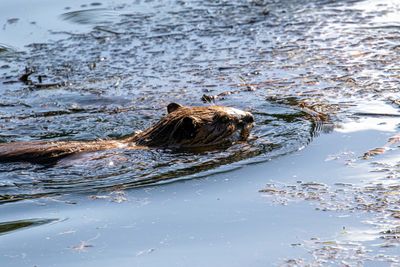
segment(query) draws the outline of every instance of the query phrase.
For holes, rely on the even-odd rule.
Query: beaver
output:
[[[136,133],[118,139],[83,141],[41,141],[15,142],[0,144],[0,161],[20,161],[36,163],[48,163],[53,162],[70,155],[78,153],[120,148],[125,149],[139,149],[155,147],[177,149],[202,149],[213,148],[225,145],[229,145],[235,142],[247,139],[254,124],[254,118],[252,114],[235,108],[220,106],[197,106],[193,107],[185,106],[175,103],[170,103],[167,107],[167,114],[158,122],[144,131]]]

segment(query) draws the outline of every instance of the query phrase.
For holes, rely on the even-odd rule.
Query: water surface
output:
[[[363,161],[362,155],[372,148],[384,146],[399,129],[399,54],[399,5],[394,1],[299,1],[198,1],[74,2],[40,3],[28,13],[10,3],[4,3],[0,20],[3,24],[0,51],[0,142],[36,140],[80,140],[120,137],[153,124],[164,114],[166,105],[172,101],[187,105],[226,105],[249,111],[255,115],[256,126],[248,143],[234,145],[228,149],[195,154],[161,150],[131,151],[118,150],[96,153],[46,166],[23,163],[0,164],[1,225],[19,228],[2,234],[2,262],[7,266],[36,265],[65,266],[58,256],[66,257],[77,266],[119,265],[153,266],[169,260],[176,266],[203,266],[211,261],[219,266],[263,266],[270,264],[305,265],[398,263],[397,230],[398,144],[387,145],[384,153]],[[318,123],[299,108],[304,106],[331,116],[328,124]],[[18,79],[27,71],[34,71],[25,83]],[[17,227],[20,223],[37,227]],[[38,248],[37,241],[46,241]],[[264,162],[253,166],[247,164]]]

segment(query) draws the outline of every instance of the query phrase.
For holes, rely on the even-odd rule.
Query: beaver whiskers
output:
[[[168,114],[162,118],[159,122],[142,132],[119,139],[109,140],[79,141],[53,141],[11,142],[13,143],[0,144],[0,161],[26,161],[36,163],[49,163],[70,155],[78,153],[119,148],[134,149],[140,149],[148,147],[154,147],[178,149],[214,148],[221,145],[228,145],[238,141],[243,141],[247,139],[254,124],[254,119],[251,113],[233,108],[220,106],[194,107],[183,106],[175,103],[170,103],[167,108]]]

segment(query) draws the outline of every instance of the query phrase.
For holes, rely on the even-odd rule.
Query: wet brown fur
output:
[[[53,162],[61,158],[78,153],[119,148],[134,149],[139,149],[145,147],[184,148],[190,148],[213,147],[223,144],[228,144],[238,140],[243,140],[247,139],[254,122],[253,116],[249,113],[227,107],[218,106],[198,107],[187,107],[174,103],[168,104],[168,114],[157,123],[144,131],[124,138],[113,140],[77,141],[53,141],[11,142],[13,143],[0,144],[0,161],[24,161],[40,163]]]

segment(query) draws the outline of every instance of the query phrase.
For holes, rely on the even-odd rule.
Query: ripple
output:
[[[235,145],[224,150],[218,150],[195,153],[191,152],[177,152],[157,149],[128,151],[120,149],[79,155],[62,160],[55,165],[47,166],[36,165],[27,163],[9,163],[0,165],[1,179],[4,183],[0,196],[0,202],[6,202],[39,197],[77,192],[93,192],[117,187],[121,189],[159,184],[178,180],[198,178],[208,174],[223,172],[236,168],[242,164],[250,163],[252,158],[257,157],[257,161],[270,159],[299,149],[312,140],[319,128],[311,122],[308,122],[304,114],[290,108],[269,106],[268,113],[256,114],[256,120],[258,125],[248,143]],[[48,132],[42,139],[66,138],[65,134],[57,136]],[[231,165],[236,162],[243,162],[239,164]],[[60,117],[59,113],[53,116]],[[66,123],[62,119],[61,124]]]
[[[84,25],[94,25],[101,24],[109,22],[114,21],[118,18],[119,14],[115,11],[104,8],[94,8],[92,9],[88,9],[68,12],[61,14],[60,17],[63,20],[68,21],[72,23]]]
[[[0,58],[1,58],[14,55],[16,52],[17,54],[17,52],[16,48],[14,48],[8,45],[4,44],[1,44],[0,42]]]

